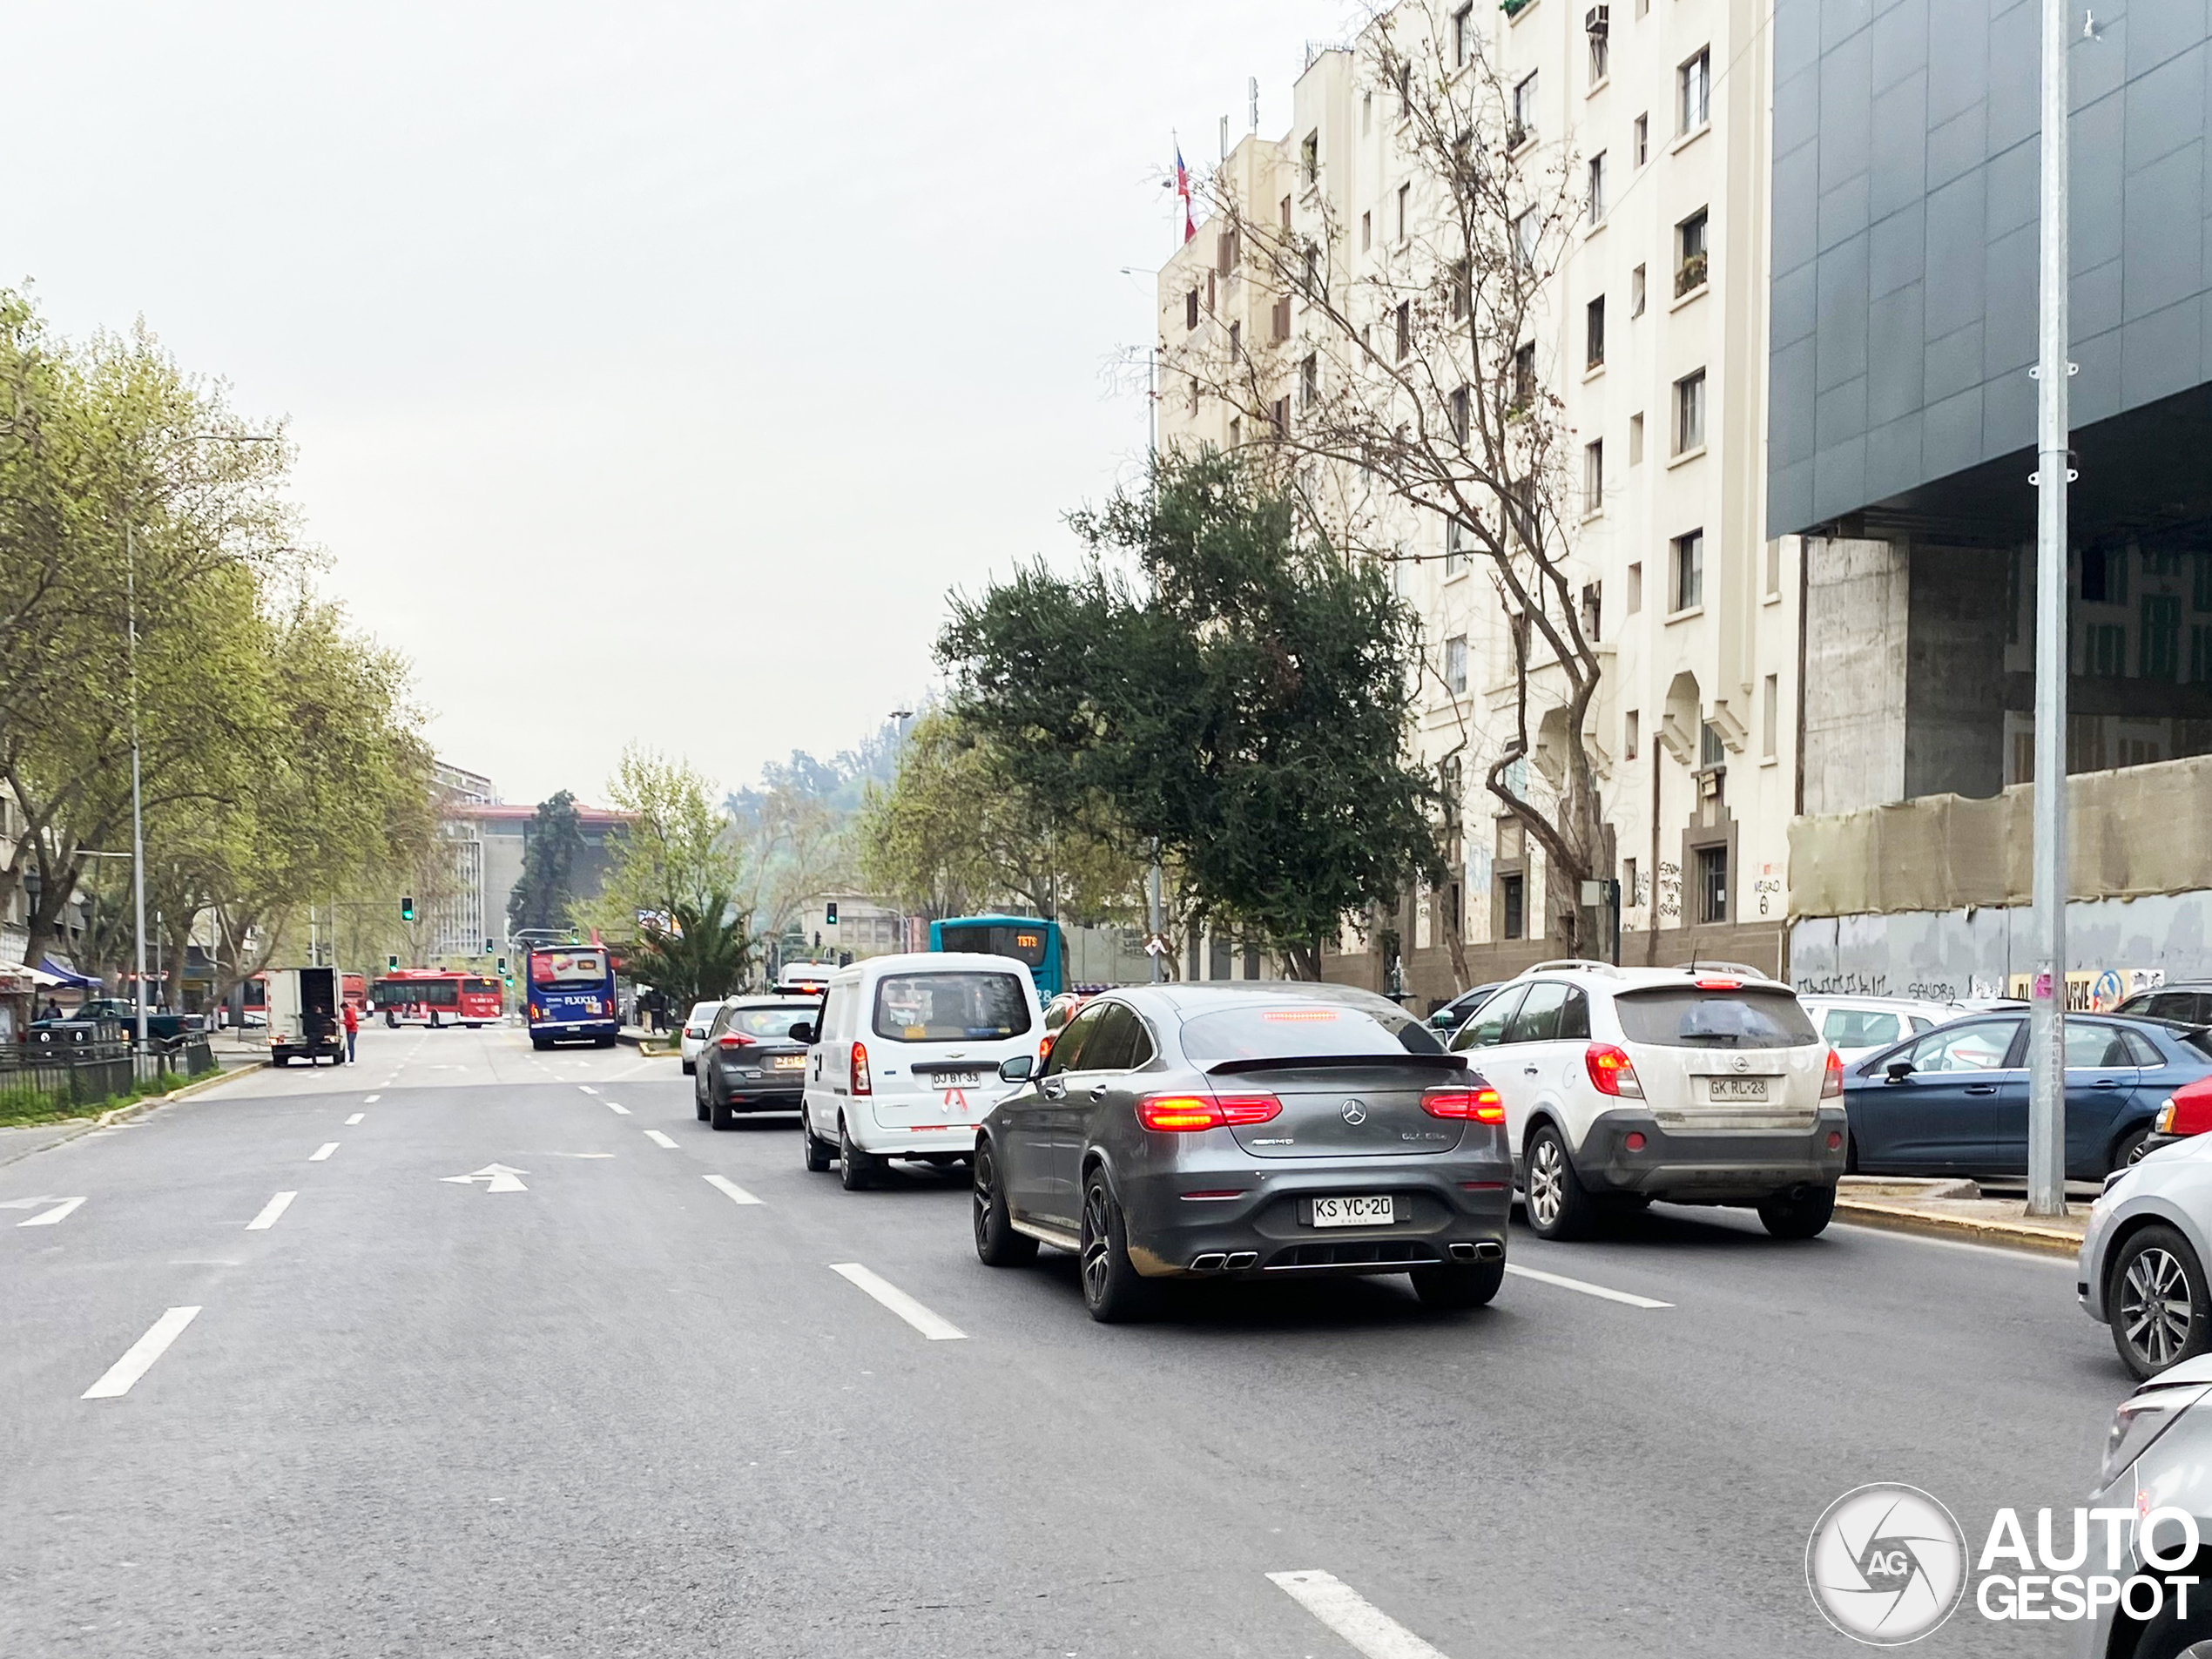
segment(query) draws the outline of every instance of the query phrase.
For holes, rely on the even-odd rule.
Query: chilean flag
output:
[[[1195,224],[1193,220],[1190,183],[1187,168],[1179,151],[1179,140],[1176,143],[1175,161],[1175,177],[1177,193],[1183,205],[1185,217],[1184,239],[1186,243],[1195,236]]]

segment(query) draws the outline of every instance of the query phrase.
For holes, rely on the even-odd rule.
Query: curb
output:
[[[1993,1220],[1925,1211],[1909,1206],[1839,1198],[1833,1210],[1836,1219],[1885,1230],[1945,1237],[2039,1254],[2072,1258],[2079,1255],[2082,1236],[2064,1229],[2025,1221]]]
[[[91,1119],[75,1120],[78,1125],[71,1132],[0,1160],[1,1168],[70,1143],[97,1130],[127,1122],[160,1107],[203,1093],[252,1068],[248,1066],[218,1069],[161,1096],[145,1097],[104,1112]]]

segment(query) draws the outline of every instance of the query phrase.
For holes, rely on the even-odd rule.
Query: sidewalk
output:
[[[1835,1214],[1837,1220],[2068,1257],[2077,1254],[2087,1224],[2094,1188],[2069,1183],[2067,1213],[2062,1217],[2027,1217],[2025,1197],[1990,1197],[1970,1179],[1919,1180],[1894,1177],[1844,1177],[1839,1184]]]
[[[228,1077],[262,1061],[218,1049],[218,1069],[179,1085],[165,1095],[150,1096],[96,1114],[32,1124],[0,1128],[0,1168],[111,1124],[125,1122],[162,1105],[213,1087]]]

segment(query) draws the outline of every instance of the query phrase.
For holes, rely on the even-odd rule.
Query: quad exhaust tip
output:
[[[1191,1271],[1204,1273],[1222,1271],[1227,1258],[1224,1252],[1208,1252],[1194,1258],[1190,1264]]]
[[[1453,1243],[1448,1246],[1452,1259],[1460,1262],[1489,1262],[1501,1260],[1505,1254],[1503,1245],[1493,1240],[1474,1243]]]
[[[1227,1257],[1226,1266],[1228,1271],[1235,1271],[1247,1270],[1256,1265],[1258,1258],[1257,1251],[1246,1251],[1231,1253]]]

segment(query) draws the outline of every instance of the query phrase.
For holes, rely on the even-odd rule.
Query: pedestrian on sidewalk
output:
[[[342,1003],[342,1015],[347,1052],[347,1063],[354,1063],[359,1025],[358,1014],[350,1001]]]

